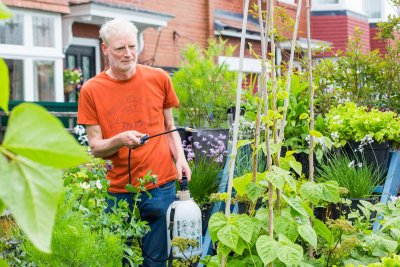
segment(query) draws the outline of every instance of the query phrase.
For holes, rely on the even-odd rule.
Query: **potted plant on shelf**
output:
[[[69,94],[73,92],[77,87],[78,85],[79,87],[82,81],[82,74],[81,70],[77,68],[72,68],[74,69],[64,69],[63,74],[64,88],[64,92],[65,94]]]
[[[389,162],[389,154],[391,145],[400,143],[400,119],[397,114],[391,111],[381,111],[375,108],[370,109],[362,106],[357,106],[354,102],[349,102],[332,108],[326,115],[327,130],[330,134],[336,147],[343,147],[346,152],[351,156],[356,155],[359,160],[362,153],[368,164],[372,164],[375,166],[380,166],[385,173]]]
[[[373,165],[367,163],[364,157],[360,157],[360,161],[343,152],[338,153],[332,153],[325,159],[321,162],[317,169],[315,178],[317,182],[336,181],[340,187],[342,187],[346,189],[342,196],[351,200],[351,204],[348,206],[345,202],[338,205],[331,205],[333,218],[337,218],[341,216],[336,212],[339,211],[348,214],[350,209],[357,209],[360,200],[367,200],[374,203],[377,199],[373,195],[375,190],[382,181],[383,172],[382,168],[373,166]],[[337,206],[340,209],[336,209]]]

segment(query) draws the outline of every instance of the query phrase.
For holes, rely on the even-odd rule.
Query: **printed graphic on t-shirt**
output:
[[[142,132],[146,132],[147,128],[146,115],[142,106],[145,105],[140,97],[134,95],[130,95],[130,96],[120,99],[117,104],[108,108],[106,114],[105,118],[107,123],[110,130],[110,134],[114,135],[124,131],[130,130],[134,130]]]

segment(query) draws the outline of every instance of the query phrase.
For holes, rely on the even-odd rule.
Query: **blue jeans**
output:
[[[145,192],[141,192],[140,201],[138,205],[141,216],[141,219],[148,222],[151,229],[142,239],[142,248],[144,261],[142,267],[165,267],[168,260],[169,253],[167,245],[167,231],[166,214],[169,206],[175,199],[176,192],[175,181],[172,181],[153,189],[148,190],[152,197],[150,199]],[[126,200],[128,203],[131,210],[133,209],[133,196],[129,193],[109,193],[109,195],[116,198],[116,204],[121,200]],[[108,206],[111,207],[115,205],[114,199],[107,199]],[[107,209],[106,212],[110,210],[111,209]]]

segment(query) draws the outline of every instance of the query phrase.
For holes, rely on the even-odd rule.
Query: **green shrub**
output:
[[[225,47],[226,42],[220,41],[210,40],[207,48],[203,54],[199,47],[195,45],[188,46],[183,52],[184,61],[179,70],[175,72],[172,78],[172,82],[175,90],[180,101],[180,108],[174,112],[178,124],[197,128],[204,127],[218,128],[227,126],[227,110],[234,102],[237,83],[237,73],[228,70],[228,65],[215,63],[219,56],[224,54],[228,57],[232,55],[234,48],[230,46]]]
[[[26,261],[34,263],[38,266],[121,266],[124,248],[123,244],[120,237],[114,234],[104,231],[92,231],[89,227],[85,226],[85,219],[81,213],[71,211],[71,203],[65,202],[59,209],[56,218],[51,248],[53,253],[47,254],[40,251],[33,246],[31,242],[27,241],[22,245],[22,249],[26,252]]]

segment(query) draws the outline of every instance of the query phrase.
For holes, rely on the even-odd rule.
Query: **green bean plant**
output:
[[[263,266],[271,263],[280,265],[285,264],[289,266],[308,266],[307,259],[304,255],[303,244],[310,244],[317,248],[320,235],[317,229],[311,225],[309,219],[315,216],[308,204],[321,205],[328,202],[336,203],[340,201],[338,184],[334,182],[319,183],[298,181],[293,178],[289,172],[273,165],[271,170],[263,173],[258,173],[256,182],[253,182],[251,174],[236,178],[234,187],[238,194],[245,195],[254,203],[261,197],[265,203],[268,192],[268,183],[271,183],[282,192],[283,204],[280,210],[275,210],[274,227],[274,238],[270,237],[267,232],[268,208],[264,207],[259,208],[252,214],[232,214],[229,218],[221,213],[212,214],[209,224],[210,234],[213,242],[218,241],[217,250],[218,255],[207,258],[202,262],[206,262],[207,266],[220,266],[218,257],[226,256],[228,266],[245,262],[250,266]]]
[[[358,208],[353,210],[347,217],[353,220],[351,223],[343,219],[335,221],[329,221],[325,227],[320,223],[319,230],[325,228],[325,232],[330,233],[321,240],[321,250],[325,252],[326,266],[331,266],[336,264],[338,266],[361,266],[375,263],[381,259],[386,258],[399,253],[399,248],[398,243],[400,239],[400,232],[399,219],[400,205],[398,197],[391,197],[387,203],[381,203],[373,204],[370,202],[361,200]],[[372,227],[374,227],[375,231],[371,231]],[[326,231],[326,227],[331,231]],[[397,265],[388,265],[392,267]]]

